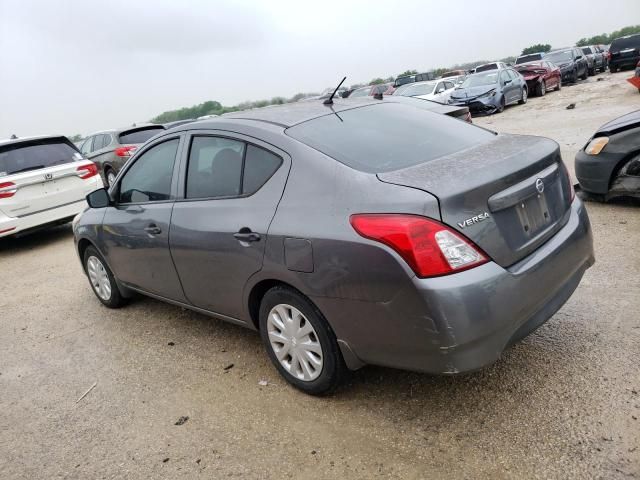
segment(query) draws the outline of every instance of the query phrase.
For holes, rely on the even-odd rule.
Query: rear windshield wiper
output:
[[[13,174],[15,174],[25,172],[27,171],[41,169],[46,167],[43,165],[38,165],[36,166],[27,167],[17,170],[14,171],[10,173]]]

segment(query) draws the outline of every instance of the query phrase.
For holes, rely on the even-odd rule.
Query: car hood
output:
[[[472,87],[462,88],[457,88],[452,92],[451,97],[454,98],[471,98],[479,96],[484,94],[492,90],[497,89],[498,85],[494,84],[495,85],[489,85]]]
[[[611,134],[631,128],[640,127],[640,109],[617,118],[603,125],[597,130],[596,134]]]
[[[573,62],[564,62],[560,64],[556,64],[558,67],[559,68],[562,70],[572,67]]]

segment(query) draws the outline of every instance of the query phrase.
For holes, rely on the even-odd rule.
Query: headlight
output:
[[[496,94],[496,90],[494,89],[488,92],[477,97],[480,98],[492,97]]]
[[[591,140],[585,149],[585,153],[592,155],[598,155],[602,151],[609,141],[609,137],[598,137]]]

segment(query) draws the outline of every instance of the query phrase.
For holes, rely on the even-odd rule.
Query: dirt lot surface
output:
[[[569,302],[537,332],[505,353],[497,364],[480,372],[456,377],[437,377],[372,367],[355,372],[349,383],[329,398],[311,398],[287,386],[271,366],[256,333],[149,299],[140,299],[120,310],[106,310],[95,298],[76,258],[69,225],[19,239],[0,241],[0,479],[109,478],[400,478],[404,479],[465,478],[640,478],[640,205],[622,201],[614,204],[587,203],[594,230],[597,261]],[[640,94],[623,84],[624,74],[567,88],[477,122],[502,131],[547,135],[559,141],[568,160],[600,123],[640,107]],[[568,103],[576,103],[575,110],[564,110]]]

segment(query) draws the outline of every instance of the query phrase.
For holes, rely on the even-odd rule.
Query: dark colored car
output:
[[[606,61],[604,55],[601,51],[597,46],[585,46],[580,48],[585,55],[587,60],[589,75],[594,75],[598,72],[604,72],[606,68]]]
[[[583,149],[577,153],[575,161],[575,170],[581,189],[606,201],[611,198],[623,196],[640,197],[640,109],[611,121],[599,128]]]
[[[608,54],[609,68],[613,74],[622,68],[629,67],[633,68],[640,60],[640,34],[636,34],[614,39],[610,45]]]
[[[545,60],[555,64],[560,69],[562,78],[562,83],[574,83],[581,79],[585,80],[588,76],[588,64],[584,53],[578,47],[573,47],[551,51],[545,55]]]
[[[189,123],[193,122],[198,120],[191,118],[193,119],[186,119],[174,121],[166,123],[163,124],[163,127],[168,130],[168,129],[183,125]]]
[[[567,301],[594,260],[591,231],[586,210],[574,193],[556,141],[538,137],[499,134],[428,111],[429,102],[404,97],[383,99],[335,99],[332,106],[307,102],[235,113],[209,121],[189,124],[163,133],[139,149],[108,192],[102,188],[87,197],[91,207],[74,224],[76,248],[96,296],[107,307],[119,307],[134,291],[259,331],[272,363],[288,382],[309,393],[320,394],[336,386],[345,370],[372,364],[450,375],[491,365],[506,348],[538,328]]]
[[[416,82],[427,81],[435,79],[435,75],[431,72],[425,72],[423,73],[414,74],[410,75],[400,76],[396,78],[392,85],[394,89],[395,89],[402,85],[409,83]]]
[[[395,90],[392,83],[383,84],[371,85],[359,88],[354,90],[350,93],[348,97],[354,97],[352,98],[371,96],[391,95]]]
[[[561,90],[561,76],[560,69],[555,65],[546,61],[538,61],[529,63],[517,65],[515,68],[523,77],[527,84],[529,91],[538,96],[544,96],[546,92],[553,89]]]
[[[88,136],[83,143],[80,149],[83,155],[97,165],[105,185],[109,186],[114,182],[119,170],[138,148],[152,137],[165,130],[164,125],[145,125],[116,130],[101,131]]]
[[[464,82],[452,92],[449,102],[454,105],[467,106],[472,113],[485,113],[489,114],[502,112],[507,105],[518,103],[523,104],[527,102],[528,94],[528,87],[523,77],[516,70],[509,68],[504,68],[469,75]]]

